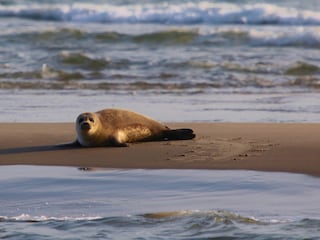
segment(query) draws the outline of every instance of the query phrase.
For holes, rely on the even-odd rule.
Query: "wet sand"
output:
[[[236,169],[301,173],[320,176],[320,124],[275,124],[253,123],[167,123],[169,127],[175,128],[192,127],[197,135],[194,140],[138,143],[132,144],[128,147],[122,148],[107,147],[103,148],[62,148],[55,145],[73,141],[75,138],[74,123],[0,123],[0,165],[30,164],[39,165],[48,165],[71,166],[87,168],[130,168],[165,169]]]

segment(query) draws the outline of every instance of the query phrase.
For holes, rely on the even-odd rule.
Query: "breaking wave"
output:
[[[43,216],[37,217],[33,217],[27,214],[23,214],[15,217],[0,217],[0,222],[11,224],[6,226],[12,226],[16,223],[25,226],[16,229],[8,227],[1,232],[0,236],[7,239],[16,239],[17,236],[22,236],[29,239],[64,239],[64,234],[69,235],[76,236],[82,239],[91,236],[99,236],[105,238],[112,236],[119,237],[119,233],[126,239],[133,239],[128,234],[134,233],[134,236],[140,236],[144,238],[152,238],[156,236],[160,239],[172,238],[174,235],[178,239],[187,239],[195,237],[201,239],[213,238],[240,239],[277,239],[292,236],[293,232],[304,232],[306,228],[313,230],[319,227],[320,221],[316,219],[286,220],[281,219],[259,220],[252,217],[246,217],[227,211],[220,210],[216,211],[183,211],[163,212],[149,213],[138,215],[133,215],[109,217],[49,217]],[[311,240],[316,233],[310,234]],[[146,228],[148,228],[148,233],[144,232]],[[63,228],[63,235],[61,232]]]
[[[292,25],[320,25],[320,17],[317,10],[301,10],[297,8],[293,8],[283,7],[271,4],[254,4],[240,5],[228,3],[213,3],[205,1],[201,1],[197,3],[188,2],[176,3],[151,3],[142,5],[136,4],[119,5],[103,4],[86,4],[82,3],[66,4],[42,4],[20,5],[0,5],[0,17],[12,17],[36,20],[68,21],[85,22],[110,23],[150,23],[173,24],[196,24],[200,23],[213,24],[253,24]]]

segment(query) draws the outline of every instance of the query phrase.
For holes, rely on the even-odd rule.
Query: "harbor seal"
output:
[[[118,109],[105,109],[94,113],[90,112],[86,112],[79,115],[76,120],[76,125],[77,139],[73,144],[80,146],[88,147],[116,146],[121,147],[127,146],[128,143],[148,141],[182,140],[194,139],[195,135],[192,129],[172,129],[146,116],[128,110]]]

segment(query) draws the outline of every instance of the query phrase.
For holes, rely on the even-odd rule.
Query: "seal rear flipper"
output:
[[[165,140],[189,140],[195,138],[196,135],[194,133],[192,129],[182,128],[184,129],[176,129],[164,130],[163,132],[163,136]]]

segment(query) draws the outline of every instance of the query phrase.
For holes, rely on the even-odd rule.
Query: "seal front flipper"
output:
[[[121,143],[117,138],[113,137],[107,145],[109,146],[116,147],[128,147],[130,146],[126,143]]]

